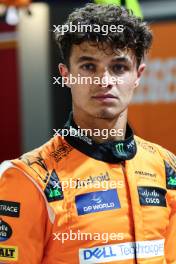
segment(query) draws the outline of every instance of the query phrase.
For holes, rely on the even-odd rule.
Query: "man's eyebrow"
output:
[[[99,62],[99,59],[97,59],[91,56],[82,56],[77,59],[77,63],[85,62],[86,61]],[[127,57],[125,56],[119,56],[114,58],[113,57],[112,62],[122,62],[130,64],[133,62]]]
[[[90,56],[82,56],[78,58],[77,63],[80,63],[86,61],[91,61],[98,62],[99,60]]]
[[[117,57],[112,59],[112,62],[120,62],[118,61],[122,62],[131,63],[131,61],[128,57],[124,56],[120,56],[122,57]]]

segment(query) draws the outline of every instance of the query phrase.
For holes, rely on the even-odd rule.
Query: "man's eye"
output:
[[[88,63],[89,64],[85,64],[81,66],[82,69],[86,71],[89,71],[94,72],[96,68],[94,64]]]
[[[116,64],[112,66],[112,71],[115,73],[120,73],[118,74],[123,73],[128,70],[128,67],[127,66],[122,64],[123,65],[119,64]]]

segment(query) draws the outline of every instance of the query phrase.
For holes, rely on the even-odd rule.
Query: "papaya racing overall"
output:
[[[0,181],[0,263],[39,264],[65,264],[108,263],[131,264],[135,263],[142,264],[176,264],[176,159],[173,154],[159,146],[133,135],[132,129],[128,125],[125,140],[97,144],[90,138],[69,135],[63,138],[60,134],[53,137],[49,142],[17,159],[2,163]],[[64,128],[77,127],[71,117]]]

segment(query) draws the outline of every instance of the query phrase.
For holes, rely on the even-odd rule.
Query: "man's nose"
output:
[[[105,72],[104,70],[104,72],[100,78],[100,86],[104,88],[112,88],[114,83],[113,84],[113,79],[111,74],[106,70]]]

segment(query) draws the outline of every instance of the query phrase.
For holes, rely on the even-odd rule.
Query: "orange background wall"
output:
[[[168,149],[176,154],[176,100],[159,100],[155,102],[150,101],[142,103],[135,103],[130,106],[129,111],[129,120],[133,127],[136,134],[146,139],[159,144]],[[166,23],[155,24],[151,26],[154,34],[154,40],[152,49],[149,55],[149,62],[153,60],[159,59],[164,63],[170,59],[175,59],[175,63],[176,61],[176,22],[164,22]],[[172,72],[173,84],[169,88],[169,92],[174,95],[174,93],[176,94],[176,62],[175,67],[172,68]],[[157,78],[163,79],[162,73],[159,73]],[[147,92],[148,86],[143,87],[145,94],[145,89]],[[160,94],[158,91],[158,97]],[[139,91],[141,88],[139,86]]]

